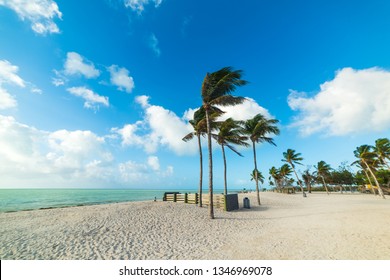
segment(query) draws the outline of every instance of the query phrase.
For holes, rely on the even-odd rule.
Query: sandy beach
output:
[[[120,203],[114,204],[4,213],[0,213],[0,259],[72,259],[76,260],[103,259],[168,260],[243,259],[294,260],[390,260],[390,224],[388,220],[390,209],[390,198],[384,200],[369,194],[334,194],[328,195],[321,193],[308,194],[306,199],[300,194],[293,195],[270,193],[261,193],[262,206],[255,206],[255,193],[239,195],[240,205],[244,196],[250,198],[252,208],[228,212],[216,210],[216,220],[208,219],[208,209],[186,204],[160,201]]]

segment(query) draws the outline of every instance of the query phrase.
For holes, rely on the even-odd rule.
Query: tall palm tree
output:
[[[299,179],[295,169],[295,164],[302,164],[299,162],[303,160],[302,156],[301,158],[301,153],[296,153],[296,151],[291,149],[288,149],[287,151],[283,153],[284,159],[281,161],[284,161],[290,164],[299,184],[304,197],[306,197],[301,181]]]
[[[390,140],[387,138],[380,138],[375,141],[374,151],[373,151],[377,156],[379,160],[380,163],[387,166],[387,167],[390,171],[390,167],[388,161],[389,159],[390,161]]]
[[[227,167],[225,151],[225,146],[227,147],[235,153],[240,156],[242,156],[234,147],[232,144],[236,145],[245,146],[250,146],[246,141],[247,137],[242,135],[242,129],[241,125],[244,123],[241,121],[236,121],[231,118],[229,118],[224,121],[218,123],[217,126],[219,130],[217,134],[213,135],[213,137],[220,146],[221,144],[224,166],[224,195],[227,195]]]
[[[205,111],[207,130],[208,149],[209,167],[209,214],[211,219],[214,219],[213,196],[213,173],[212,150],[211,120],[211,115],[216,112],[221,112],[217,105],[230,106],[240,104],[244,102],[245,98],[231,95],[232,92],[239,86],[247,85],[247,81],[241,79],[242,74],[242,70],[234,70],[230,67],[225,67],[213,73],[207,73],[203,81],[201,90],[202,106]]]
[[[279,135],[280,131],[276,125],[279,121],[275,119],[268,119],[261,114],[258,114],[252,118],[246,121],[244,125],[244,133],[248,136],[252,143],[254,159],[254,170],[257,171],[257,167],[256,150],[255,144],[258,143],[266,142],[276,146],[271,135]],[[258,205],[261,205],[260,198],[258,183],[258,180],[256,180],[256,191],[257,195]]]
[[[193,132],[190,133],[185,136],[182,140],[186,142],[191,140],[196,136],[198,141],[199,157],[200,161],[199,194],[199,207],[202,207],[202,203],[203,175],[203,158],[201,142],[201,136],[205,136],[206,132],[207,132],[205,118],[205,112],[203,108],[201,106],[201,108],[196,111],[195,111],[193,119],[189,121],[193,128]]]
[[[379,195],[384,199],[386,198],[385,197],[382,189],[373,171],[374,169],[375,171],[375,165],[379,162],[376,158],[376,154],[372,151],[375,149],[371,146],[367,145],[362,145],[358,147],[357,147],[354,152],[355,157],[359,159],[353,163],[355,164],[359,162],[366,167],[368,171],[374,180],[376,185],[378,189]]]
[[[325,181],[325,177],[329,176],[330,174],[331,168],[329,164],[328,164],[324,161],[319,161],[315,167],[316,171],[315,174],[322,179],[323,186],[324,186],[327,193],[329,196],[329,193],[327,185]]]

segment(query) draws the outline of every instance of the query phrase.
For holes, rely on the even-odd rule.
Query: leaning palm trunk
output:
[[[374,186],[373,185],[372,183],[369,175],[365,169],[363,169],[364,172],[369,182],[370,186]],[[371,187],[372,194],[373,193],[376,197],[376,193],[373,187]]]
[[[213,198],[213,170],[212,151],[212,150],[211,129],[209,111],[208,109],[205,110],[206,114],[207,131],[208,143],[208,147],[209,167],[209,215],[211,219],[214,219],[214,215]]]
[[[202,207],[202,194],[203,176],[203,159],[202,150],[200,134],[197,135],[198,141],[199,152],[200,158],[200,173],[199,190],[199,207]]]
[[[329,193],[326,182],[325,181],[323,176],[321,176],[323,183],[324,186],[328,195],[329,195]]]
[[[261,205],[260,198],[258,182],[258,177],[257,166],[256,155],[255,142],[253,141],[252,140],[253,146],[254,160],[255,174],[256,190],[258,205]]]
[[[384,199],[385,199],[385,197],[382,189],[380,185],[377,180],[377,179],[375,175],[372,171],[368,164],[364,161],[365,164],[372,177],[373,177],[376,184],[378,188],[379,195]]]
[[[297,179],[297,181],[300,187],[304,197],[305,197],[305,193],[302,185],[297,174],[293,165],[291,164],[293,171]]]
[[[222,151],[224,167],[224,195],[227,195],[227,169],[226,158],[224,146],[222,143],[221,148],[222,146]]]

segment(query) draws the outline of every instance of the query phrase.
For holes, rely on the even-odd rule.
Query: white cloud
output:
[[[93,63],[89,61],[84,58],[79,54],[75,52],[68,52],[67,54],[67,58],[64,65],[64,73],[67,75],[77,75],[81,74],[87,78],[95,78],[99,76],[101,72],[97,69],[96,69]]]
[[[170,150],[179,155],[190,154],[196,153],[197,147],[195,140],[187,143],[181,140],[185,135],[192,131],[192,128],[185,118],[179,118],[175,113],[160,106],[153,105],[149,104],[149,96],[137,96],[135,99],[142,107],[144,111],[144,119],[133,124],[127,124],[119,129],[114,127],[113,132],[119,134],[122,140],[122,146],[131,145],[141,147],[148,153],[151,154],[155,153],[159,147],[166,147]]]
[[[324,83],[320,86],[320,92],[313,97],[309,97],[305,94],[292,90],[288,98],[288,103],[291,109],[299,112],[292,123],[292,127],[297,127],[302,135],[307,136],[316,133],[323,133],[326,135],[346,135],[377,131],[383,131],[390,128],[390,115],[388,111],[390,107],[390,72],[379,68],[373,68],[361,70],[357,70],[350,68],[345,68],[338,71],[334,79]]]
[[[129,71],[125,68],[120,68],[116,65],[111,65],[113,66],[108,67],[109,73],[110,71],[111,78],[110,80],[112,84],[118,86],[119,91],[120,90],[124,90],[129,93],[133,90],[134,86],[134,82],[133,78],[129,75]]]
[[[150,156],[138,162],[131,160],[124,162],[117,162],[113,153],[115,146],[111,145],[106,136],[100,136],[88,130],[71,130],[43,131],[18,122],[13,117],[0,115],[0,163],[0,187],[40,187],[44,186],[53,187],[61,186],[66,187],[88,187],[105,186],[115,184],[124,184],[138,187],[140,182],[146,184],[157,181],[173,174],[173,166],[167,166],[165,171],[161,171],[159,160],[156,156]]]
[[[100,104],[107,107],[109,106],[109,102],[108,97],[102,96],[85,87],[71,87],[73,88],[68,88],[67,91],[73,95],[83,98],[85,101],[84,106],[85,108],[98,109]]]
[[[158,171],[160,170],[160,166],[159,159],[157,156],[149,156],[147,160],[148,164],[153,170]]]
[[[155,8],[159,7],[163,0],[124,0],[124,4],[126,8],[130,8],[134,11],[135,11],[139,14],[140,14],[144,11],[145,7],[146,6],[151,3],[154,3]]]
[[[226,113],[221,116],[222,121],[228,118],[232,118],[236,120],[246,120],[252,118],[256,115],[260,113],[261,114],[268,118],[273,118],[273,117],[268,111],[268,110],[260,106],[254,99],[247,97],[246,96],[246,100],[241,104],[233,106],[219,106],[220,109]]]
[[[161,51],[159,47],[159,42],[156,36],[154,35],[156,34],[152,34],[149,38],[149,46],[157,57],[159,57],[161,55]]]
[[[4,84],[15,85],[24,88],[26,85],[25,81],[21,77],[17,75],[19,69],[17,66],[13,65],[7,60],[0,60],[0,109],[7,109],[17,107],[17,102],[15,98],[3,87]]]
[[[54,19],[57,18],[61,19],[62,15],[56,2],[51,0],[0,0],[0,5],[5,6],[15,11],[22,20],[26,19],[31,22],[31,26],[34,32],[40,34],[55,33],[59,33],[60,31],[58,27],[54,22]]]
[[[0,86],[4,83],[17,85],[17,86],[21,87],[25,87],[25,82],[21,77],[17,75],[18,70],[19,70],[18,66],[12,65],[9,61],[5,60],[0,60]]]
[[[17,107],[17,103],[16,99],[12,96],[4,89],[0,87],[0,109],[7,109]]]

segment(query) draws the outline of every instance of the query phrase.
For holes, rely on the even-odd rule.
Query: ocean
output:
[[[157,199],[158,201],[162,200],[164,192],[171,191],[177,191],[183,193],[197,192],[194,190],[163,190],[127,189],[0,189],[0,212],[8,212],[40,209],[87,205],[102,204],[133,201],[144,201]]]

